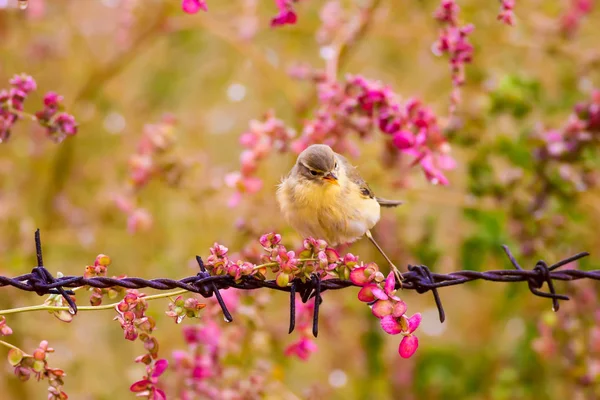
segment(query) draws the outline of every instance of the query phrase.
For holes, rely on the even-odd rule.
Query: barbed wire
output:
[[[201,271],[196,275],[177,280],[165,278],[147,279],[136,277],[115,278],[105,277],[64,276],[56,278],[44,267],[39,229],[35,233],[36,256],[38,266],[34,267],[31,273],[10,278],[5,276],[0,276],[0,287],[12,286],[20,290],[34,292],[41,296],[49,294],[60,294],[68,304],[73,314],[77,314],[77,306],[71,297],[74,292],[64,288],[74,288],[84,286],[99,288],[121,287],[128,289],[150,288],[160,290],[184,289],[207,298],[215,296],[221,308],[226,321],[231,322],[233,319],[219,291],[224,289],[233,288],[244,290],[252,290],[266,288],[290,293],[290,319],[289,332],[293,332],[295,325],[295,304],[296,294],[300,295],[302,302],[315,298],[313,318],[313,336],[318,336],[318,323],[319,307],[322,301],[322,293],[328,290],[338,290],[357,285],[350,280],[336,279],[322,279],[315,275],[306,280],[298,278],[291,281],[289,286],[281,287],[273,280],[263,280],[250,276],[244,276],[237,280],[228,275],[213,276],[208,273],[200,256],[195,256]],[[600,280],[600,270],[583,271],[576,269],[556,269],[590,255],[585,251],[561,260],[551,265],[540,259],[531,270],[523,269],[511,253],[507,246],[502,246],[514,269],[481,271],[464,270],[446,274],[434,273],[425,265],[408,265],[408,272],[403,273],[402,283],[396,283],[396,289],[413,290],[420,294],[431,291],[439,313],[440,322],[445,322],[445,312],[438,292],[439,288],[458,285],[477,280],[508,283],[517,282],[527,282],[530,292],[537,296],[551,299],[553,311],[559,311],[559,300],[569,300],[568,296],[556,293],[553,281],[570,281],[584,279]],[[548,288],[548,292],[541,291],[545,282]]]

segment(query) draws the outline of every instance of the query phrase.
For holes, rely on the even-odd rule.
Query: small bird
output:
[[[313,144],[300,153],[294,166],[278,187],[277,198],[281,211],[288,222],[304,237],[309,236],[325,240],[330,246],[351,243],[365,236],[371,241],[391,266],[400,283],[403,276],[374,239],[370,231],[380,218],[380,207],[395,207],[403,202],[376,197],[369,186],[345,157],[334,152],[329,146],[321,144]]]

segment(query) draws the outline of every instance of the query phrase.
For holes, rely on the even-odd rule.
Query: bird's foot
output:
[[[397,267],[393,264],[391,264],[391,267],[397,280],[400,285],[400,289],[402,289],[403,285],[403,283],[402,283],[404,279],[402,274]]]

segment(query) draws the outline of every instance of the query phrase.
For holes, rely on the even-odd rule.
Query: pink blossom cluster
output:
[[[172,366],[173,371],[180,379],[177,388],[177,398],[184,400],[201,399],[241,399],[262,398],[265,394],[264,387],[267,382],[267,374],[253,367],[250,371],[246,370],[241,371],[238,365],[228,365],[227,360],[236,359],[242,350],[241,342],[247,343],[251,334],[243,323],[233,324],[222,330],[216,321],[220,316],[221,311],[216,301],[212,298],[207,300],[212,304],[204,310],[200,324],[183,326],[183,336],[187,345],[187,349],[174,351],[172,355],[173,359]],[[236,312],[240,303],[239,292],[233,289],[220,291],[230,311]],[[253,334],[259,329],[256,325],[252,323]],[[252,306],[246,303],[244,307],[248,311]],[[253,356],[257,356],[253,350]]]
[[[157,360],[159,345],[158,340],[152,334],[156,327],[155,321],[152,317],[145,315],[148,308],[148,303],[145,299],[146,295],[134,289],[129,289],[124,297],[116,306],[117,315],[114,319],[118,321],[124,331],[125,339],[133,341],[139,338],[143,343],[146,352],[135,359],[136,363],[143,363],[146,367],[146,374],[141,380],[136,382],[130,387],[130,391],[137,393],[138,396],[143,396],[151,400],[161,400],[166,399],[164,392],[159,388],[158,379],[162,374],[168,365],[167,361],[162,359]]]
[[[166,400],[167,398],[165,393],[158,385],[158,379],[165,371],[168,367],[168,361],[164,359],[153,361],[150,359],[146,360],[140,359],[138,356],[137,362],[142,362],[146,364],[146,374],[141,380],[134,383],[130,386],[130,391],[134,393],[139,397],[145,397],[150,400]]]
[[[35,351],[30,355],[15,347],[11,348],[8,353],[8,360],[11,366],[13,366],[15,375],[22,381],[27,381],[32,375],[36,380],[47,379],[49,383],[48,394],[48,400],[64,400],[68,399],[67,394],[61,389],[64,384],[63,377],[66,375],[62,369],[49,367],[48,362],[48,354],[54,352],[54,349],[50,347],[47,341],[43,340]]]
[[[62,103],[63,97],[53,92],[48,92],[44,97],[44,109],[35,113],[35,116],[24,112],[24,102],[29,94],[38,87],[35,81],[31,76],[24,74],[19,75],[15,75],[10,81],[12,88],[8,91],[4,89],[0,90],[0,143],[4,142],[9,139],[12,127],[19,119],[28,118],[37,121],[40,125],[44,127],[49,138],[56,142],[62,142],[66,137],[75,135],[77,132],[77,124],[73,116],[63,111]]]
[[[456,106],[461,102],[461,96],[460,87],[465,83],[465,64],[471,63],[473,55],[473,47],[467,37],[474,31],[474,27],[471,23],[460,27],[458,20],[458,15],[460,8],[455,0],[441,0],[440,6],[435,12],[434,16],[442,25],[437,41],[434,45],[433,50],[435,54],[440,56],[445,54],[449,57],[453,88],[451,95],[450,113],[453,114],[456,110]]]
[[[182,7],[183,11],[189,14],[195,14],[201,10],[206,12],[208,9],[207,5],[205,0],[182,0]]]
[[[594,10],[594,0],[570,0],[568,9],[562,16],[560,20],[560,32],[567,37],[572,37],[575,35],[579,28],[583,19]]]
[[[278,285],[284,287],[292,280],[298,278],[304,281],[309,280],[313,274],[325,279],[332,278],[348,279],[351,271],[359,258],[349,253],[342,257],[336,250],[328,246],[325,241],[309,237],[303,240],[303,247],[297,252],[287,250],[281,243],[281,235],[274,233],[262,235],[259,241],[268,255],[263,255],[261,261],[270,267],[272,272],[276,274],[275,279]]]
[[[542,158],[551,158],[559,160],[568,158],[571,154],[579,152],[586,144],[600,139],[600,90],[595,88],[592,92],[590,101],[577,104],[574,108],[574,112],[571,114],[566,123],[561,129],[554,129],[544,132],[545,147],[539,155]]]
[[[515,0],[500,0],[501,4],[501,10],[497,17],[497,19],[507,25],[513,26],[515,23],[514,8],[515,4]]]
[[[89,265],[85,267],[84,278],[102,277],[106,277],[107,275],[108,266],[111,264],[111,260],[109,256],[100,253],[96,258],[93,265]],[[121,287],[116,286],[114,287],[103,288],[87,287],[87,289],[91,292],[90,299],[90,304],[93,306],[98,306],[102,304],[103,297],[106,295],[109,299],[114,299],[120,294],[124,293],[125,289]],[[126,278],[122,275],[120,276],[113,276],[113,278],[118,279]]]
[[[317,42],[321,43],[332,42],[336,36],[348,21],[349,17],[342,6],[341,2],[338,0],[328,0],[324,4],[319,13],[322,24],[316,34]]]
[[[240,156],[241,170],[225,175],[225,182],[228,187],[235,189],[234,193],[228,202],[229,207],[233,207],[239,204],[244,193],[252,194],[258,192],[262,187],[262,181],[255,175],[258,169],[259,163],[267,157],[273,152],[285,152],[289,150],[289,144],[294,135],[293,131],[287,128],[283,122],[275,117],[273,112],[267,112],[263,121],[253,120],[250,123],[249,130],[240,136],[240,143],[245,149]]]
[[[294,10],[293,5],[299,0],[275,0],[275,3],[278,9],[278,13],[271,21],[271,26],[276,27],[286,25],[291,25],[295,24],[297,20],[297,16]]]
[[[201,398],[217,398],[219,391],[210,384],[210,379],[219,374],[220,368],[219,350],[222,339],[222,332],[216,323],[211,319],[205,318],[202,325],[185,326],[183,329],[183,334],[188,346],[188,351],[179,350],[173,351],[173,369],[179,375],[185,377],[184,383],[179,389],[179,397],[183,399]]]
[[[24,107],[23,104],[28,95],[37,88],[37,84],[33,78],[25,74],[15,75],[10,81],[12,88],[8,91],[4,89],[0,90],[0,143],[9,139],[10,133],[12,127],[20,117],[19,112],[23,112]]]
[[[131,156],[129,160],[129,172],[132,185],[137,189],[141,189],[155,176],[161,173],[164,167],[160,162],[160,156],[170,150],[175,141],[175,128],[176,121],[172,115],[166,113],[158,123],[154,124],[146,124],[143,130],[142,137],[138,144],[136,153]]]
[[[264,276],[266,273],[266,266],[258,266],[258,267],[251,263],[239,260],[235,262],[228,257],[228,248],[215,242],[213,246],[210,249],[210,254],[207,259],[207,270],[213,275],[229,275],[238,280],[243,276],[256,275],[256,276],[260,275]]]
[[[172,172],[181,168],[169,156],[175,141],[175,129],[176,121],[172,115],[166,113],[158,123],[145,125],[143,130],[142,137],[138,143],[136,152],[129,159],[129,185],[124,193],[116,194],[113,199],[118,209],[127,215],[127,230],[132,233],[149,229],[153,223],[153,218],[149,211],[144,208],[136,206],[137,200],[137,193],[142,189],[153,179],[159,179],[172,180]],[[177,173],[174,178],[177,179]]]
[[[148,308],[148,303],[144,298],[146,295],[134,289],[130,289],[121,301],[117,304],[116,308],[118,316],[113,319],[118,321],[124,331],[125,339],[132,341],[136,340],[141,332],[146,335],[141,340],[147,339],[149,334],[155,329],[155,322],[153,318],[145,315]]]
[[[358,155],[358,148],[349,139],[349,133],[356,132],[360,138],[368,138],[376,128],[389,137],[398,153],[412,156],[412,165],[420,165],[427,179],[433,183],[447,185],[448,180],[442,171],[454,168],[455,162],[449,154],[450,148],[434,113],[418,99],[409,99],[403,103],[391,88],[378,81],[372,81],[359,76],[348,75],[343,83],[324,81],[316,81],[320,104],[316,114],[316,118],[306,123],[301,135],[291,146],[297,154],[313,143],[326,143],[340,153],[348,152],[353,155]]]
[[[12,334],[13,333],[12,329],[8,326],[6,322],[6,318],[4,316],[0,316],[0,336],[8,336]]]
[[[271,19],[271,26],[275,27],[295,24],[297,20],[297,15],[294,9],[294,4],[300,0],[275,0],[275,4],[278,10],[278,14]],[[182,0],[181,6],[183,11],[189,14],[195,14],[202,10],[203,11],[208,11],[206,0]]]
[[[77,132],[77,124],[74,117],[66,112],[62,112],[63,107],[62,105],[63,97],[54,92],[48,92],[44,97],[44,109],[35,113],[36,118],[42,126],[46,127],[47,135],[54,141],[58,143],[62,142],[66,137],[75,135]]]
[[[398,351],[401,357],[408,358],[414,354],[418,347],[418,338],[412,333],[417,329],[421,322],[421,314],[417,313],[410,317],[406,317],[407,305],[396,294],[396,290],[395,286],[396,282],[394,273],[390,272],[386,279],[382,282],[383,276],[379,270],[377,265],[372,263],[352,269],[350,276],[350,280],[355,284],[362,287],[358,295],[359,300],[368,303],[371,307],[373,315],[379,318],[383,330],[390,335],[403,334]]]
[[[285,287],[294,279],[308,280],[313,274],[325,279],[335,278],[349,279],[355,284],[362,287],[359,293],[359,300],[370,303],[375,316],[379,318],[383,329],[390,334],[400,334],[404,335],[398,351],[402,357],[407,358],[414,354],[418,346],[418,339],[413,333],[420,324],[421,317],[418,313],[409,318],[405,315],[407,308],[405,303],[395,295],[395,278],[392,271],[385,280],[376,263],[362,264],[356,256],[349,253],[341,257],[335,249],[329,247],[325,241],[307,237],[303,242],[303,247],[297,252],[289,250],[281,244],[282,236],[272,232],[261,236],[259,241],[266,253],[261,258],[262,264],[258,265],[240,261],[234,262],[228,256],[228,248],[217,243],[210,249],[210,255],[207,259],[207,270],[213,275],[229,275],[239,280],[243,276],[254,276],[260,279],[266,279],[268,269],[275,274],[275,280],[278,286]],[[317,348],[310,340],[310,318],[304,322],[299,323],[301,338],[286,350],[286,354],[306,359]],[[300,306],[301,313],[305,311],[304,306]]]
[[[181,323],[185,317],[192,318],[199,318],[199,311],[206,307],[206,304],[200,303],[198,299],[194,297],[189,298],[184,300],[182,296],[178,296],[175,300],[169,303],[169,308],[166,315],[174,319],[176,323]]]
[[[297,155],[311,144],[322,143],[329,145],[336,151],[357,156],[359,152],[358,146],[350,140],[350,135],[355,132],[361,140],[368,138],[377,130],[383,133],[391,142],[398,156],[405,154],[412,158],[411,165],[419,165],[430,183],[447,185],[449,182],[443,171],[454,169],[456,163],[450,154],[450,146],[444,136],[436,115],[418,99],[409,99],[402,103],[391,89],[380,82],[368,80],[360,76],[347,76],[344,82],[333,82],[325,79],[322,74],[315,73],[308,68],[296,69],[296,77],[313,80],[317,86],[319,105],[314,118],[306,122],[300,136],[295,138],[293,131],[285,127],[284,123],[271,113],[267,114],[264,122],[252,121],[248,132],[241,135],[240,142],[245,149],[240,156],[241,170],[230,174],[226,177],[227,186],[237,189],[227,204],[233,207],[239,203],[244,193],[252,194],[262,189],[262,180],[256,176],[259,162],[263,161],[273,151],[285,152],[291,150]]]

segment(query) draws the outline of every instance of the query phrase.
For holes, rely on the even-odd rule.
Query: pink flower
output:
[[[350,268],[354,268],[357,264],[359,260],[359,257],[352,254],[348,253],[344,256],[343,261],[344,265]],[[376,264],[372,263],[371,263],[366,266],[374,265],[376,268]],[[361,284],[356,282],[354,282],[359,285]]]
[[[373,315],[380,319],[391,315],[396,318],[402,317],[407,310],[407,306],[405,302],[401,300],[396,301],[384,300],[377,300],[373,305],[371,310],[372,310]]]
[[[208,11],[207,5],[205,0],[182,0],[182,7],[183,11],[189,14],[196,14],[199,10]]]
[[[388,315],[382,318],[381,318],[380,322],[383,330],[387,333],[393,335],[397,334],[402,333],[406,335],[410,334],[416,330],[420,324],[422,318],[420,313],[415,313],[412,317],[408,318],[404,315],[399,318],[397,318],[392,315]]]
[[[69,136],[75,135],[77,132],[77,125],[75,119],[72,115],[63,112],[59,114],[56,118],[56,126],[58,131],[62,134]]]
[[[213,246],[209,250],[211,254],[217,257],[223,257],[227,255],[229,249],[226,247],[215,242]]]
[[[372,290],[373,295],[380,300],[386,300],[390,299],[396,301],[400,301],[400,298],[394,295],[396,291],[395,286],[396,281],[394,273],[390,272],[387,277],[385,281],[384,288],[382,289],[378,286]]]
[[[363,302],[371,302],[375,300],[376,300],[376,298],[373,292],[373,290],[378,289],[380,290],[377,284],[368,284],[364,286],[361,289],[358,294],[358,299]]]
[[[164,373],[164,372],[168,367],[168,361],[165,359],[160,359],[156,361],[154,366],[154,370],[152,374],[152,378],[157,378]]]
[[[238,172],[234,172],[225,176],[225,182],[228,186],[236,189],[236,191],[229,200],[228,205],[229,207],[233,207],[237,206],[240,202],[242,193],[247,193],[252,194],[258,192],[262,187],[263,182],[260,178],[249,176],[243,176]]]
[[[415,140],[414,136],[411,132],[405,131],[399,131],[395,133],[392,139],[393,143],[398,149],[403,150],[410,148],[415,144]]]
[[[21,75],[16,75],[10,80],[10,84],[20,91],[26,95],[36,89],[37,85],[35,81],[31,76],[24,74],[19,74]]]
[[[323,250],[327,248],[327,242],[321,239],[316,239],[311,237],[307,237],[309,238],[304,239],[303,244],[304,249],[309,250],[314,253],[318,253],[318,251]]]
[[[403,337],[399,347],[398,351],[401,357],[405,358],[409,358],[415,353],[417,349],[419,344],[417,336],[411,335]]]
[[[294,11],[292,10],[281,10],[271,21],[271,26],[273,27],[282,26],[288,24],[292,25],[296,23],[297,19],[297,17]]]
[[[286,273],[292,273],[297,270],[297,266],[299,262],[295,255],[295,251],[287,251],[287,253],[285,248],[281,247],[276,258],[276,260],[280,265],[281,270]]]
[[[294,355],[302,360],[306,361],[312,353],[317,350],[317,346],[310,338],[302,337],[298,342],[294,343],[287,347],[285,351],[285,355],[288,356]]]
[[[0,336],[7,336],[12,334],[13,332],[11,328],[6,324],[6,320],[4,316],[1,316],[0,319]]]
[[[275,0],[277,6],[279,10],[278,14],[271,21],[271,26],[273,27],[282,26],[288,24],[295,24],[297,20],[297,17],[293,9],[292,4],[295,0]]]
[[[44,105],[50,108],[58,108],[58,107],[62,102],[64,98],[56,93],[51,91],[51,92],[46,93],[44,97]]]
[[[270,250],[281,242],[281,235],[274,233],[271,232],[260,237],[259,241],[262,247],[266,250]]]
[[[132,211],[129,215],[127,219],[127,228],[128,232],[133,233],[140,231],[145,231],[151,228],[153,221],[152,215],[146,210],[141,208],[139,208]]]

